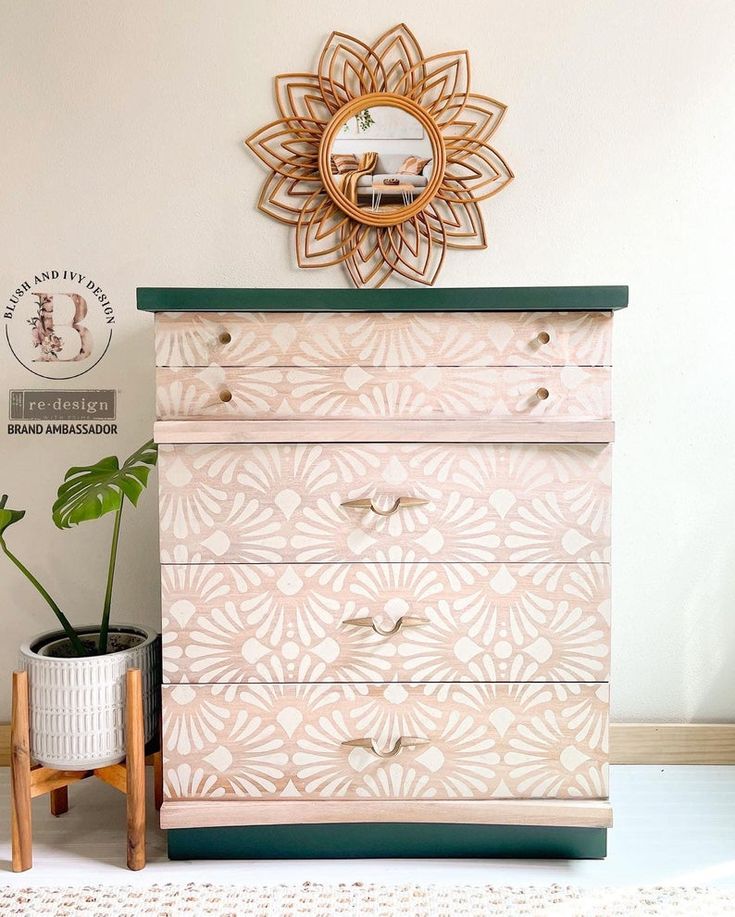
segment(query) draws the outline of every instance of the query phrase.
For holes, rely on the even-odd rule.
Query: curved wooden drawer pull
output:
[[[372,617],[366,617],[350,619],[346,619],[343,624],[361,627],[368,627],[381,636],[388,637],[397,633],[402,629],[406,627],[418,627],[429,622],[426,618],[415,616],[404,615],[399,618],[392,627],[388,629],[384,629],[379,626]]]
[[[387,510],[382,510],[375,506],[372,498],[362,498],[341,503],[341,507],[369,509],[372,512],[380,516],[386,517],[395,514],[401,507],[413,507],[428,504],[428,500],[420,498],[405,496],[401,496],[396,499],[391,507]]]
[[[389,750],[384,752],[377,749],[373,739],[366,737],[346,740],[341,743],[344,746],[366,748],[379,758],[390,758],[396,756],[403,748],[407,748],[421,746],[429,744],[429,740],[424,738],[405,736],[400,736]]]

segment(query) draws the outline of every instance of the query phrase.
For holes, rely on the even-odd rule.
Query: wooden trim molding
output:
[[[612,764],[713,764],[735,765],[735,724],[697,724],[613,723],[610,727],[610,759]],[[10,724],[0,724],[0,766],[9,766],[10,756]]]
[[[612,808],[606,800],[481,800],[362,800],[352,801],[280,800],[250,801],[192,800],[165,801],[161,810],[161,827],[165,829],[192,827],[216,827],[248,825],[351,823],[419,823],[480,824],[588,827],[610,827],[612,823]]]
[[[539,421],[502,419],[497,421],[479,421],[389,420],[373,421],[329,420],[319,421],[283,420],[279,421],[257,420],[185,420],[157,421],[154,425],[154,439],[158,444],[275,443],[371,442],[444,443],[611,443],[614,439],[614,423],[610,421]]]

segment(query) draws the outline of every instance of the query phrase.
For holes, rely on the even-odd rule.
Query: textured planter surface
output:
[[[146,743],[156,735],[159,711],[160,639],[154,631],[137,625],[118,625],[110,630],[138,633],[144,639],[136,646],[110,655],[70,658],[59,658],[41,655],[32,648],[65,635],[60,631],[39,635],[20,647],[20,667],[28,672],[30,693],[30,733],[32,758],[42,764],[51,767],[72,770],[84,770],[119,762],[125,757],[125,672],[132,667],[142,669]],[[80,635],[98,633],[98,626],[78,628]]]

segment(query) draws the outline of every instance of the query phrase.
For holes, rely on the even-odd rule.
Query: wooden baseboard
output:
[[[611,762],[617,764],[735,764],[735,724],[661,724],[643,723],[629,724],[622,723],[610,725]]]
[[[735,724],[692,724],[616,723],[610,725],[610,758],[612,764],[722,764],[735,765]],[[0,766],[9,766],[10,724],[0,724]]]

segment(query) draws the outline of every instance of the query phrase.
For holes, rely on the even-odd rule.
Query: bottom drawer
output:
[[[163,687],[164,791],[167,799],[309,799],[537,799],[541,798],[596,799],[607,797],[608,684],[602,683],[452,683],[412,684],[396,682],[385,684],[235,685],[167,685]]]

